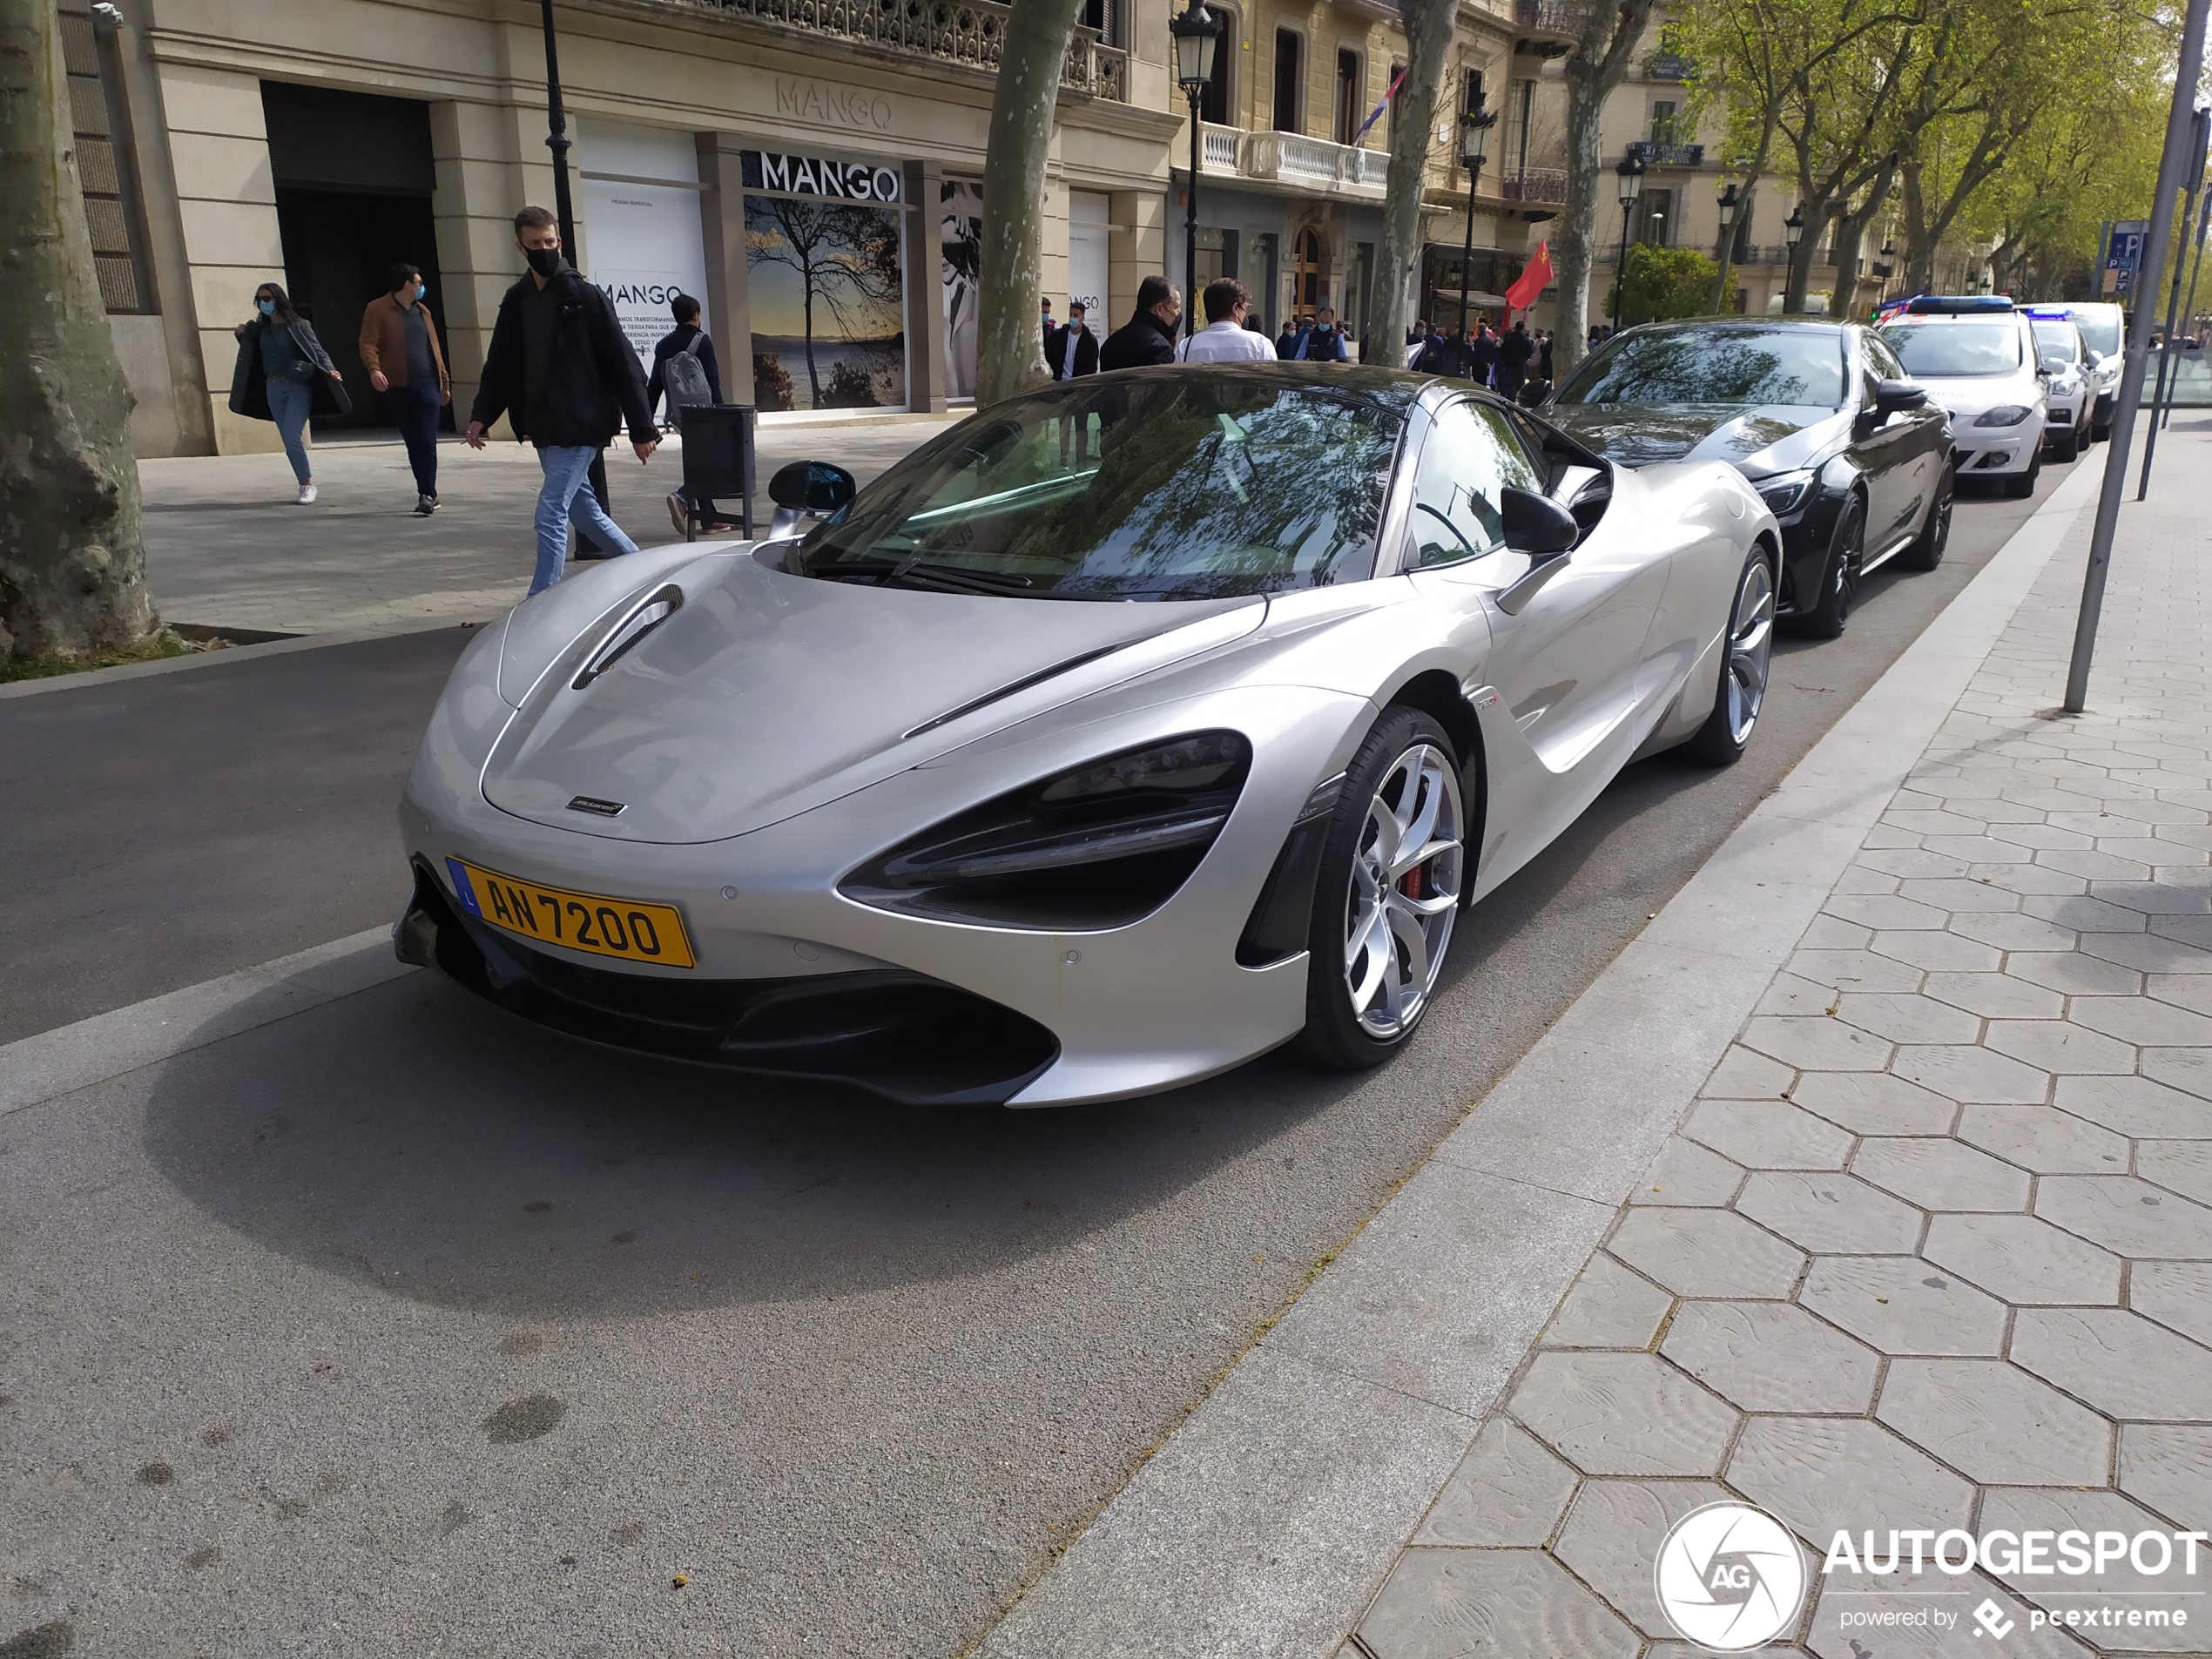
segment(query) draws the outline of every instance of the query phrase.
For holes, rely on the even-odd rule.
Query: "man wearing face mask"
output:
[[[422,301],[427,291],[419,267],[401,263],[390,271],[387,292],[364,307],[357,352],[374,388],[385,395],[406,448],[418,494],[415,513],[427,516],[437,509],[436,438],[440,408],[451,401],[450,383],[433,320]]]
[[[486,428],[506,413],[519,436],[536,445],[544,476],[536,513],[537,561],[529,593],[535,595],[562,579],[571,516],[619,554],[636,551],[636,545],[606,514],[587,482],[590,464],[626,419],[632,449],[643,465],[660,441],[648,406],[644,373],[604,291],[587,282],[563,260],[555,215],[542,207],[529,206],[515,216],[516,243],[531,268],[502,297],[464,439],[481,450]]]

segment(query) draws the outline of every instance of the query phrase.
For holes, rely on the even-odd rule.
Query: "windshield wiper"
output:
[[[812,567],[808,574],[832,580],[863,580],[882,586],[921,583],[974,592],[1029,594],[1035,590],[1031,577],[1014,573],[997,573],[910,558],[893,559],[873,556],[833,560]]]

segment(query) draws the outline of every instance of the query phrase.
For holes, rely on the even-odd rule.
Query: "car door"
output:
[[[1892,415],[1886,425],[1906,435],[1900,447],[1908,452],[1911,483],[1898,534],[1916,533],[1923,523],[1948,462],[1952,446],[1948,419],[1941,405],[1932,396],[1920,408]],[[1887,342],[1870,330],[1862,334],[1863,346],[1876,377],[1907,381],[1912,379]]]
[[[1876,407],[1877,392],[1883,373],[1866,345],[1865,331],[1854,328],[1848,368],[1856,406],[1849,451],[1865,484],[1868,503],[1865,551],[1870,559],[1885,554],[1908,530],[1919,509],[1917,434],[1908,412],[1883,415]]]
[[[1460,603],[1472,588],[1488,603],[1491,644],[1480,675],[1497,691],[1545,774],[1564,779],[1600,751],[1636,707],[1644,644],[1667,576],[1666,561],[1633,536],[1593,536],[1559,560],[1556,574],[1513,613],[1497,608],[1496,599],[1533,568],[1529,556],[1505,548],[1498,502],[1504,487],[1541,490],[1542,477],[1501,410],[1458,398],[1438,409],[1416,469],[1407,565],[1418,589],[1446,603]]]

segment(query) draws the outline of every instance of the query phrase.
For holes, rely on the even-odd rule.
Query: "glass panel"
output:
[[[1940,376],[2004,375],[2018,369],[2021,363],[2020,330],[2009,316],[2001,320],[1898,323],[1884,329],[1884,336],[1912,374]]]
[[[745,198],[756,405],[763,411],[872,407],[904,408],[906,401],[900,239],[902,215],[898,210],[812,199],[751,196]]]
[[[1482,557],[1502,550],[1501,491],[1507,486],[1534,490],[1541,487],[1526,455],[1499,411],[1456,401],[1440,411],[1425,444],[1416,479],[1412,526],[1417,566],[1430,567]]]
[[[1558,395],[1561,405],[1716,405],[1728,407],[1786,405],[1835,408],[1843,401],[1845,388],[1841,337],[1831,328],[1733,327],[1676,329],[1619,336],[1585,361]]]

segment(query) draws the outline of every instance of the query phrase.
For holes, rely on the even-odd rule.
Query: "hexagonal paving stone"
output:
[[[1413,1543],[1491,1548],[1541,1547],[1550,1538],[1576,1488],[1575,1473],[1519,1426],[1495,1417],[1485,1423],[1414,1536]]]
[[[2212,1043],[2212,1018],[2146,997],[2085,998],[2067,1015],[2072,1022],[2134,1046],[2205,1046]]]
[[[1876,1352],[1791,1304],[1765,1302],[1689,1301],[1679,1305],[1660,1352],[1737,1405],[1750,1412],[1861,1413],[1871,1400],[1879,1361]]]
[[[1799,949],[1827,949],[1856,950],[1865,949],[1873,935],[1872,930],[1831,916],[1817,915],[1798,941]]]
[[[1960,1102],[2028,1103],[2040,1103],[2049,1096],[2049,1074],[1981,1046],[1947,1045],[1900,1049],[1892,1069],[1894,1074]]]
[[[1544,1345],[1558,1347],[1640,1349],[1648,1346],[1674,1301],[1671,1296],[1602,1251],[1582,1270],[1540,1339]]]
[[[1705,1481],[1643,1482],[1617,1480],[1593,1480],[1585,1483],[1576,1498],[1554,1551],[1560,1560],[1646,1634],[1658,1638],[1675,1635],[1674,1628],[1658,1604],[1654,1588],[1654,1564],[1669,1528],[1690,1510],[1730,1498],[1724,1487]]]
[[[1889,1367],[1874,1416],[1918,1446],[1983,1485],[2099,1485],[2108,1478],[2113,1432],[2107,1421],[2018,1368],[2001,1360],[1898,1359]]]
[[[1724,1206],[1730,1201],[1746,1173],[1740,1166],[1678,1135],[1669,1136],[1658,1157],[1627,1197],[1629,1204]]]
[[[2100,1410],[2118,1418],[2148,1421],[2212,1420],[2212,1352],[2135,1313],[2114,1308],[2022,1308],[2015,1317],[2010,1354],[2014,1362]]]
[[[1804,1076],[1790,1092],[1791,1101],[1858,1135],[1895,1136],[1942,1135],[1949,1131],[1960,1109],[1951,1100],[1887,1073],[1812,1073]]]
[[[1978,1105],[1963,1109],[1957,1131],[1958,1138],[2038,1174],[2092,1174],[2125,1171],[2130,1157],[2128,1139],[2049,1106]]]
[[[1852,1177],[1838,1172],[1764,1170],[1752,1173],[1735,1203],[1737,1211],[1808,1251],[1836,1254],[1910,1253],[1918,1244],[1924,1218],[1920,1211]]]
[[[2129,1274],[2129,1304],[2135,1312],[2212,1350],[2212,1264],[2201,1262],[2140,1262],[2134,1264]]]
[[[1717,1397],[1655,1355],[1635,1353],[1546,1352],[1536,1357],[1508,1404],[1513,1416],[1584,1474],[1628,1475],[1710,1475],[1716,1473],[1737,1421],[1737,1413]]]
[[[2182,1551],[2174,1548],[2167,1572],[2155,1575],[2138,1574],[2125,1555],[2086,1575],[1999,1574],[2000,1580],[2032,1602],[2060,1610],[2102,1600],[2127,1607],[2134,1598],[2148,1596],[2142,1605],[2190,1608],[2190,1628],[2114,1631],[2082,1630],[2083,1637],[2105,1650],[2203,1652],[2202,1602],[2180,1599],[2182,1592],[2201,1590],[2204,1561],[2200,1554],[2198,1577],[2184,1577]],[[2000,1530],[2017,1536],[2030,1532],[2115,1533],[2127,1540],[2143,1531],[2162,1531],[2155,1519],[2136,1504],[2110,1490],[2078,1491],[2047,1488],[1993,1488],[1986,1498],[1979,1523],[1985,1535]]]
[[[1836,894],[1895,894],[1900,884],[1898,878],[1869,869],[1855,862],[1839,876],[1831,892]]]
[[[1983,1041],[1987,1048],[2044,1071],[2059,1074],[2128,1074],[2136,1070],[2136,1053],[2131,1046],[2068,1021],[1991,1021]]]
[[[1887,1354],[1949,1357],[1994,1357],[2002,1352],[2006,1308],[2001,1303],[1919,1258],[1894,1257],[1826,1257],[1815,1259],[1798,1299],[1800,1304]]]
[[[1836,999],[1835,1015],[1847,1023],[1894,1042],[1936,1043],[1975,1042],[1982,1025],[1979,1017],[1929,997],[1903,993],[1841,993]]]
[[[1892,1044],[1832,1019],[1788,1019],[1761,1015],[1749,1021],[1740,1041],[1745,1047],[1798,1069],[1834,1071],[1880,1070],[1887,1064]]]
[[[1998,949],[1948,932],[1885,932],[1873,934],[1870,948],[1874,953],[1930,971],[1994,971],[2000,968],[2003,957]]]
[[[2027,1173],[1953,1140],[1932,1138],[1869,1138],[1863,1141],[1850,1166],[1852,1173],[1927,1211],[2016,1211],[2026,1209],[2030,1181]]]
[[[2069,995],[2131,995],[2139,993],[2143,981],[2140,971],[2071,950],[2056,954],[2013,953],[2006,959],[2005,974]]]
[[[1749,1168],[1840,1170],[1851,1153],[1852,1136],[1820,1118],[1780,1100],[1706,1100],[1696,1103],[1679,1132],[1735,1162]]]
[[[1943,910],[1954,917],[1965,913],[2014,911],[2019,907],[2019,896],[2004,889],[1964,878],[1905,879],[1898,888],[1898,896]]]
[[[1750,1419],[1726,1468],[1725,1481],[1804,1537],[1828,1540],[1839,1529],[1857,1534],[1872,1527],[1885,1530],[1908,1514],[1914,1527],[1964,1527],[1973,1496],[1973,1486],[1891,1432],[1865,1419],[1782,1416]]]
[[[2038,918],[2015,914],[1964,914],[1952,918],[1950,932],[2005,951],[2044,951],[2072,948],[2078,936],[2074,931]]]
[[[2064,1013],[2064,998],[2058,993],[2000,973],[1943,973],[1928,974],[1922,988],[1923,994],[1985,1018],[2060,1018]]]
[[[2112,963],[2120,968],[2143,972],[2200,973],[2212,972],[2212,955],[2182,942],[2155,934],[2109,932],[2084,936],[2078,949],[2082,954]]]
[[[2203,915],[2212,909],[2212,894],[2184,884],[2181,879],[2192,872],[2169,870],[2158,873],[2161,879],[2130,881],[2090,880],[2091,898],[2150,916]]]
[[[2212,1210],[2129,1176],[2054,1176],[2040,1181],[2033,1208],[2036,1215],[2121,1255],[2149,1258],[2212,1259]]]
[[[2028,863],[1976,863],[1968,866],[1968,877],[2023,896],[2036,894],[2070,896],[2086,894],[2089,885],[2087,880]]]
[[[2088,951],[2103,941],[2088,935],[2140,934],[2144,927],[2143,914],[2088,896],[2057,896],[2027,895],[2023,897],[2022,912],[2053,922],[2084,935],[2078,948]]]
[[[2046,1222],[2027,1215],[1957,1214],[1933,1217],[1920,1252],[1927,1260],[2013,1305],[2076,1305],[2117,1304],[2122,1273],[2121,1259]]]
[[[2141,1050],[2140,1074],[2151,1080],[2189,1093],[2202,1100],[2212,1100],[2212,1050],[2198,1049],[2148,1048]]]
[[[1863,851],[1855,858],[1851,867],[1872,871],[1899,878],[1930,879],[1965,877],[1970,867],[1967,860],[1951,855],[1914,848]]]
[[[2202,1014],[2212,1014],[2212,974],[2153,974],[2146,976],[2145,995],[2163,1002]]]
[[[1739,1216],[1727,1211],[1636,1207],[1620,1221],[1607,1246],[1615,1256],[1679,1296],[1786,1299],[1805,1260],[1800,1252]]]
[[[1738,1045],[1730,1045],[1699,1093],[1705,1097],[1737,1098],[1778,1097],[1791,1084],[1796,1074],[1793,1068]]]
[[[1912,991],[1919,987],[1922,971],[1905,963],[1865,950],[1800,949],[1792,955],[1788,967],[1793,976],[1844,991]]]
[[[2143,1143],[2136,1150],[2137,1173],[2144,1179],[2204,1204],[2212,1205],[2212,1141],[2161,1141]]]
[[[2042,867],[2095,880],[2141,880],[2148,876],[2149,867],[2145,863],[2114,853],[2094,849],[2044,849],[2038,852],[2033,861]]]
[[[1753,1010],[1755,1014],[1796,1017],[1823,1017],[1834,1012],[1838,994],[1830,986],[1799,978],[1785,971],[1777,975]]]
[[[1420,1548],[1406,1549],[1357,1628],[1360,1642],[1376,1659],[1462,1659],[1470,1653],[1588,1655],[1592,1659],[1634,1659],[1642,1643],[1635,1632],[1547,1554],[1534,1550],[1497,1551]]]
[[[2118,1483],[2120,1489],[2182,1529],[2212,1530],[2212,1426],[2129,1424],[2121,1433]]]
[[[2076,1077],[2058,1079],[2054,1103],[2063,1110],[2130,1137],[2186,1139],[2212,1136],[2212,1105],[2189,1094],[2143,1077]]]
[[[1892,1594],[1858,1588],[1860,1582],[1898,1583],[1894,1579],[1857,1580],[1839,1568],[1835,1584],[1816,1602],[1808,1623],[1806,1647],[1820,1659],[1958,1659],[1966,1632],[1979,1636],[1965,1609],[1993,1602],[2009,1627],[2001,1652],[2006,1659],[2086,1659],[2090,1651],[2063,1632],[2033,1626],[2027,1602],[1978,1572],[1953,1578],[1939,1575],[1946,1608],[1959,1608],[1960,1625],[1941,1629],[1927,1621],[1932,1602],[1924,1588],[1909,1577],[1909,1544],[1906,1578]],[[1886,1616],[1898,1617],[1897,1624],[1872,1623],[1875,1645],[1869,1646],[1870,1622]],[[1339,1659],[1357,1659],[1348,1649]]]

